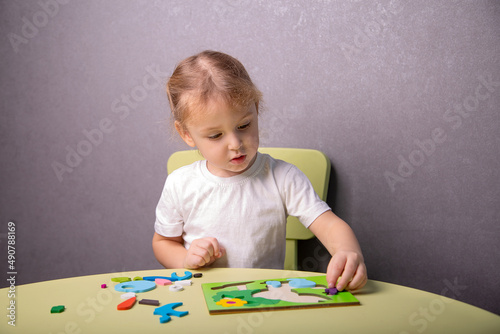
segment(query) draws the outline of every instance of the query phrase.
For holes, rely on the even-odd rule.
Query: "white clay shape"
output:
[[[178,285],[171,285],[169,288],[170,291],[172,291],[176,292],[184,290],[184,288],[182,286]]]
[[[121,297],[123,299],[129,299],[135,297],[136,297],[136,293],[130,292],[128,293],[122,294]]]
[[[175,284],[176,285],[187,286],[191,286],[192,284],[192,280],[184,280],[180,281],[176,281]]]

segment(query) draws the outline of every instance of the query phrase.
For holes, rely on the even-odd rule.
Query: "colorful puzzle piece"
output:
[[[53,313],[61,313],[65,310],[65,306],[64,305],[60,305],[58,306],[54,306],[52,307],[50,312]]]
[[[152,290],[156,288],[156,286],[155,282],[148,281],[142,280],[144,281],[133,281],[121,283],[115,286],[115,290],[121,292],[132,292],[137,293],[146,292]]]
[[[165,323],[171,320],[171,316],[183,317],[189,313],[188,311],[177,311],[173,309],[179,306],[182,306],[183,304],[182,302],[178,302],[176,303],[172,303],[159,307],[154,310],[154,315],[160,315],[160,323]]]
[[[289,285],[293,288],[304,288],[315,287],[316,285],[316,283],[312,281],[302,278],[291,278],[293,279],[288,279],[289,283]]]
[[[112,281],[115,282],[121,283],[126,282],[128,282],[132,280],[128,277],[114,277],[116,278],[111,278]]]
[[[275,288],[281,287],[282,285],[280,281],[265,281],[266,285],[271,286]]]
[[[173,282],[167,279],[157,278],[156,280],[155,278],[155,283],[162,286],[173,284],[171,283]]]
[[[218,305],[222,305],[220,306],[226,307],[243,306],[243,305],[248,303],[247,301],[237,298],[232,298],[230,299],[226,298],[221,300],[215,303]]]
[[[191,278],[192,278],[192,273],[189,271],[185,271],[184,276],[180,277],[174,272],[174,273],[170,276],[176,280],[180,281],[183,280],[187,280]]]
[[[180,285],[171,285],[169,288],[170,291],[177,292],[182,291],[185,289]]]
[[[172,277],[160,276],[147,276],[142,278],[147,281],[155,281],[157,279],[163,279],[173,281],[171,282],[177,281],[177,279]]]
[[[174,272],[170,277],[162,276],[147,276],[142,278],[145,280],[150,281],[154,281],[157,279],[164,279],[172,281],[172,282],[182,280],[186,280],[192,278],[192,273],[189,271],[185,271],[184,276],[180,277]]]
[[[117,310],[128,310],[131,308],[132,308],[136,301],[136,297],[131,297],[133,298],[130,298],[117,305]]]
[[[191,286],[192,285],[192,281],[190,280],[179,280],[181,281],[177,281],[176,280],[175,285],[187,286]]]
[[[336,295],[338,293],[338,289],[334,287],[335,288],[329,288],[325,289],[325,293],[327,293],[329,295]]]
[[[160,304],[158,300],[147,299],[143,299],[138,303],[141,304],[148,305],[159,306]]]
[[[136,294],[133,292],[127,292],[129,293],[122,294],[120,297],[123,299],[129,299],[133,297],[136,297]]]

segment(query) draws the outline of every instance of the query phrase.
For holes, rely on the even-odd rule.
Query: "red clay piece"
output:
[[[118,305],[117,306],[117,310],[128,310],[131,308],[132,308],[136,301],[136,297],[132,297],[132,298],[126,300]]]

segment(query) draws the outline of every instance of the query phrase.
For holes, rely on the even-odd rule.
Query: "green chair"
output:
[[[331,168],[330,160],[321,152],[317,150],[289,148],[260,148],[259,152],[268,154],[276,159],[282,160],[297,166],[309,179],[316,192],[322,200],[326,201]],[[286,253],[284,267],[287,270],[297,270],[297,240],[306,240],[314,237],[314,234],[304,227],[296,217],[289,216],[287,220],[286,243]],[[204,159],[197,150],[187,150],[173,153],[170,157],[167,163],[167,169],[169,174],[177,168],[190,164],[198,160]]]

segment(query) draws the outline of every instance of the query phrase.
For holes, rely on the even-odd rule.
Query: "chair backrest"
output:
[[[259,152],[268,154],[274,158],[282,160],[292,164],[299,168],[309,179],[315,191],[322,200],[326,201],[331,168],[331,164],[329,158],[320,151],[309,149],[287,148],[259,148]],[[312,238],[314,234],[303,226],[296,217],[289,216],[287,220],[287,230],[286,234],[287,242],[287,259],[285,261],[285,269],[296,269],[297,265],[296,240],[304,240]],[[167,163],[167,169],[169,174],[177,168],[190,164],[198,160],[204,159],[197,150],[187,150],[173,153],[170,157]]]

